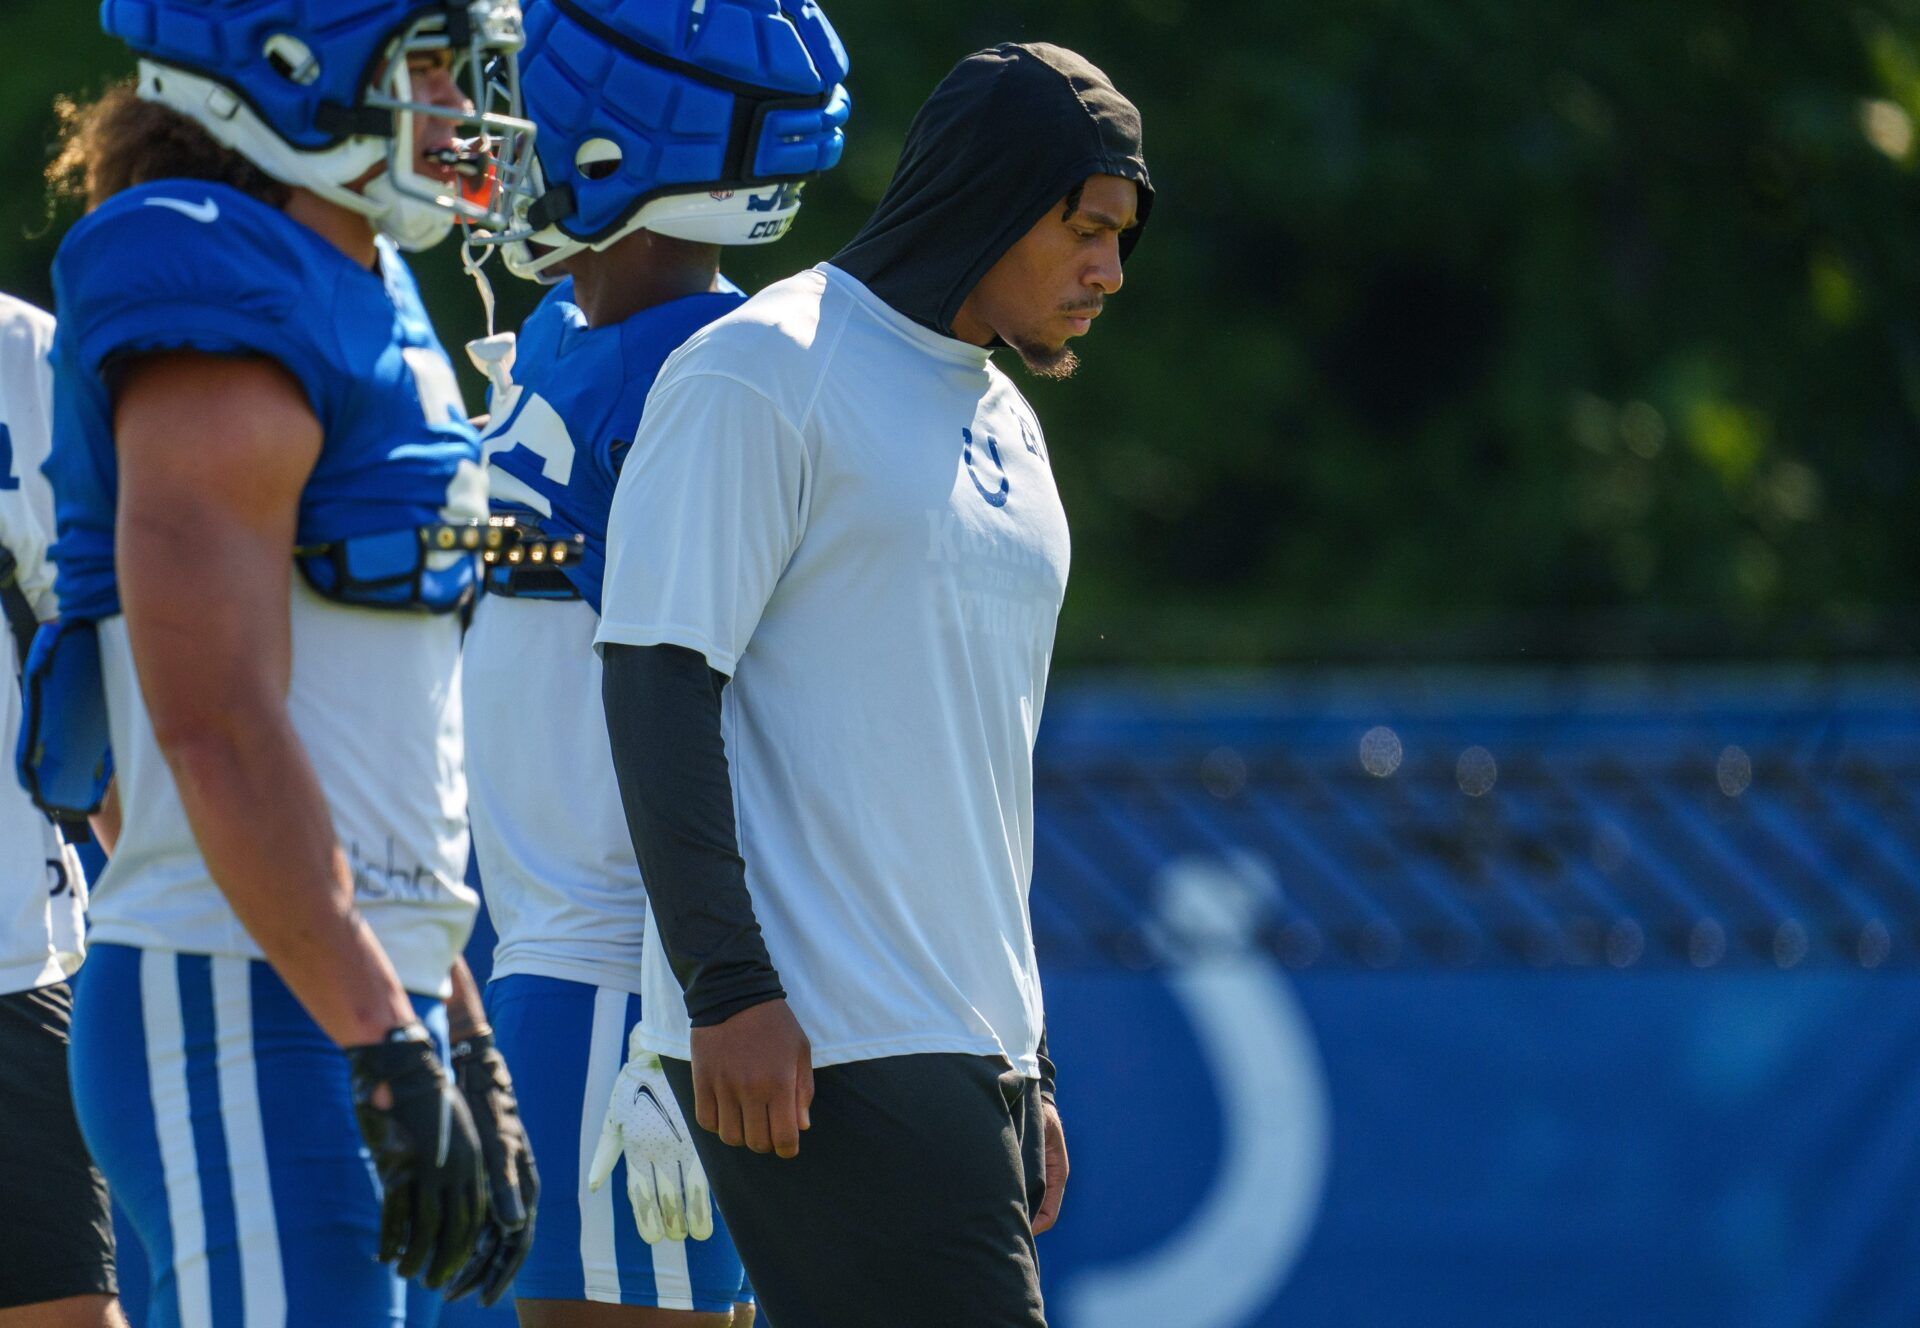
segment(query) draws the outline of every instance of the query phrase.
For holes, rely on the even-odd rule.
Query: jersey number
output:
[[[483,441],[487,463],[492,470],[492,496],[527,506],[545,516],[552,516],[555,501],[570,483],[577,449],[562,418],[549,403],[535,393],[524,392],[497,433],[489,434]]]
[[[20,478],[14,474],[14,448],[11,434],[5,423],[0,423],[0,491],[10,491],[19,489],[21,485]]]

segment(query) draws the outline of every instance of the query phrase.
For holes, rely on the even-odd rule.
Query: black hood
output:
[[[1139,187],[1138,218],[1143,227],[1154,199],[1143,154],[1139,113],[1098,68],[1068,49],[1036,43],[1005,44],[969,55],[944,79],[915,117],[891,183],[871,219],[831,263],[859,280],[894,309],[944,335],[951,335],[951,321],[978,281],[1009,248],[1078,184],[1099,173],[1133,180]],[[1140,236],[1140,225],[1119,237],[1124,260]]]

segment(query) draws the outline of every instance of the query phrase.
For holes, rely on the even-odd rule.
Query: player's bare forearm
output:
[[[117,522],[117,574],[135,668],[154,731],[209,872],[271,964],[322,1028],[341,1045],[365,1044],[414,1016],[387,957],[354,906],[349,872],[318,780],[288,713],[286,698],[291,675],[290,558],[300,492],[320,450],[320,429],[297,383],[272,362],[165,354],[137,361],[125,370],[115,415],[122,495]]]
[[[238,917],[282,979],[330,1037],[343,1046],[368,1044],[415,1017],[387,957],[353,904],[350,871],[335,838],[320,787],[283,707],[280,714],[252,714],[244,731],[174,732],[162,745],[196,839],[209,870]]]
[[[88,818],[91,832],[103,852],[110,856],[114,852],[122,826],[122,813],[119,801],[117,780],[109,780],[100,808]]]
[[[490,1032],[480,991],[465,958],[456,958],[450,970],[451,993],[446,1006],[448,1015],[450,1040],[456,1043]]]

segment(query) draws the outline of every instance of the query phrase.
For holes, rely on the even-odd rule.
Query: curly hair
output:
[[[80,200],[88,210],[123,190],[152,181],[175,178],[201,179],[228,185],[279,209],[291,198],[291,187],[273,178],[241,154],[220,144],[196,121],[164,105],[139,98],[131,81],[114,85],[86,106],[64,96],[54,102],[59,124],[55,155],[44,173],[53,201]]]

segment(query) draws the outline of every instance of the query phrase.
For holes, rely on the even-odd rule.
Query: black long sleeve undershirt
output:
[[[738,845],[729,768],[721,728],[721,693],[729,680],[695,651],[672,645],[636,647],[609,644],[603,648],[603,697],[614,764],[626,817],[662,942],[695,1028],[717,1024],[743,1009],[786,996],[756,921]]]

